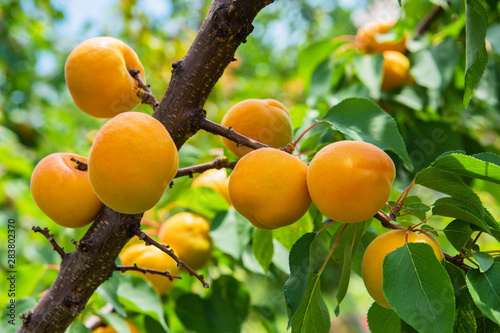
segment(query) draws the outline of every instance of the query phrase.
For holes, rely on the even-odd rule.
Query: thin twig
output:
[[[50,234],[48,227],[43,229],[38,226],[33,226],[32,229],[35,233],[38,232],[44,235],[51,244],[52,244],[54,251],[56,251],[60,256],[63,260],[66,254],[63,248],[56,242],[54,238],[54,234]]]
[[[201,173],[207,170],[212,169],[219,169],[226,168],[230,163],[226,156],[216,158],[211,162],[206,163],[184,168],[178,169],[178,170],[174,178],[180,178],[178,177],[189,176],[191,179],[194,173]]]
[[[188,271],[190,275],[194,275],[203,285],[204,288],[208,288],[209,284],[204,280],[204,275],[196,273],[195,271],[186,264],[178,257],[174,253],[173,249],[166,245],[160,243],[155,240],[142,231],[139,227],[133,227],[132,230],[133,233],[146,243],[146,245],[152,245],[156,247],[166,253],[174,259],[177,263],[177,267],[184,267]]]
[[[153,108],[153,112],[159,105],[159,103],[153,94],[150,89],[150,85],[146,84],[142,79],[140,75],[140,71],[136,69],[132,68],[129,68],[129,72],[134,79],[137,80],[139,89],[138,88],[137,95],[140,99],[141,97],[141,103],[145,104],[149,104]]]
[[[436,7],[426,16],[419,22],[415,30],[415,34],[417,37],[422,35],[424,32],[428,30],[432,22],[443,12],[444,12],[444,8],[441,6],[437,6],[439,7]]]
[[[128,271],[136,271],[141,272],[145,274],[147,273],[161,275],[168,277],[171,281],[174,279],[180,279],[182,278],[178,275],[174,275],[170,274],[170,271],[161,271],[153,269],[148,268],[138,267],[137,264],[133,264],[135,265],[128,265],[130,266],[122,265],[118,265],[115,267],[115,271],[125,272]]]
[[[271,147],[270,146],[257,141],[242,135],[236,132],[230,127],[226,127],[211,121],[205,118],[200,120],[200,128],[210,133],[214,134],[219,135],[237,143],[238,146],[246,146],[254,149],[265,148]]]

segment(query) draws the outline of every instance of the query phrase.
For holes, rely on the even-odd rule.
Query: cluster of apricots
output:
[[[366,53],[382,53],[384,60],[382,71],[382,77],[381,88],[385,91],[390,91],[396,88],[412,82],[410,71],[410,60],[405,56],[406,48],[406,37],[394,40],[383,40],[383,35],[389,32],[395,25],[395,21],[371,21],[360,27],[356,35],[356,47]]]
[[[144,70],[135,52],[123,42],[110,37],[97,37],[83,42],[74,49],[66,61],[65,74],[68,87],[77,107],[95,117],[110,118],[95,135],[88,158],[70,153],[56,153],[43,158],[35,168],[31,181],[31,192],[36,203],[45,214],[62,226],[73,228],[85,226],[94,220],[103,204],[121,213],[130,214],[142,213],[154,207],[175,175],[179,164],[177,148],[168,132],[160,122],[147,114],[131,111],[139,102],[137,82],[129,73],[128,68],[138,69],[144,80]],[[229,178],[224,170],[210,170],[201,175],[193,182],[193,186],[208,186],[218,192],[242,215],[256,227],[269,230],[286,226],[300,220],[313,202],[324,216],[343,223],[356,223],[370,218],[384,206],[390,195],[396,169],[390,157],[381,149],[370,143],[344,140],[332,143],[320,149],[308,165],[296,156],[280,149],[292,142],[294,136],[290,113],[282,103],[272,99],[249,99],[234,105],[224,116],[221,124],[270,147],[253,150],[223,138],[222,143],[239,159]],[[157,231],[159,241],[170,246],[179,257],[193,269],[202,268],[210,259],[213,247],[209,233],[211,224],[205,218],[185,212],[173,215],[163,223]],[[363,263],[363,274],[367,288],[376,301],[383,306],[389,307],[382,290],[382,261],[388,253],[407,242],[425,242],[433,246],[437,258],[442,260],[442,252],[434,241],[424,235],[393,231],[380,236],[368,247]],[[383,89],[389,90],[409,80],[399,75],[409,69],[390,64],[391,57],[405,51],[404,40],[393,43],[379,43],[375,35],[387,32],[392,27],[390,23],[361,28],[358,34],[359,47],[366,52],[383,52],[385,56]],[[128,245],[120,256],[122,263],[177,274],[179,269],[175,260],[159,249],[141,244]],[[173,282],[167,276],[156,274],[145,275],[160,295],[170,289]]]

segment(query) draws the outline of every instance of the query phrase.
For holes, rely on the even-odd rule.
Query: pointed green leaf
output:
[[[411,166],[411,162],[402,137],[401,136],[395,120],[376,104],[370,100],[359,98],[348,98],[331,108],[322,120],[328,123],[334,128],[354,140],[368,142],[373,144],[384,150],[390,150],[394,152],[404,161],[406,165]]]
[[[368,311],[367,318],[369,328],[371,333],[401,333],[401,321],[399,317],[393,310],[382,307],[378,303],[374,302]]]
[[[452,283],[445,269],[437,259],[430,245],[422,243],[409,243],[388,254],[384,260],[383,267],[383,291],[389,303],[397,314],[406,322],[421,332],[432,333],[444,333],[453,331],[455,312],[455,300]]]
[[[336,308],[334,310],[335,315],[338,316],[340,311],[340,304],[343,300],[347,292],[350,280],[351,269],[352,247],[351,243],[347,242],[344,247],[344,260],[342,264],[342,270],[341,277],[338,289],[336,294],[337,304]]]
[[[500,325],[492,321],[487,317],[486,316],[482,316],[476,319],[477,326],[477,333],[500,333]]]
[[[458,175],[472,177],[481,179],[499,184],[500,184],[500,156],[492,153],[484,153],[470,156],[456,153],[452,153],[452,154],[438,158],[432,165],[432,167],[438,168]]]
[[[490,319],[500,325],[500,263],[496,262],[484,273],[482,273],[477,269],[473,269],[468,272],[466,276],[467,280],[467,285],[477,307]]]
[[[461,333],[476,332],[477,327],[476,320],[474,312],[475,306],[471,296],[466,288],[462,288],[457,290],[455,294],[456,300],[456,311],[454,327],[454,333]]]
[[[481,80],[486,68],[488,61],[488,57],[485,45],[485,41],[488,23],[488,14],[480,0],[466,0],[466,62],[465,85],[465,90],[463,103],[465,108],[467,107],[472,97],[474,90]]]
[[[478,226],[482,230],[491,233],[488,226],[483,219],[477,212],[476,208],[468,202],[463,201],[449,197],[444,197],[446,198],[441,198],[435,201],[432,211],[433,215],[445,216],[455,218],[472,224]]]
[[[446,237],[457,251],[461,251],[464,246],[469,247],[472,242],[470,236],[473,231],[469,223],[459,220],[455,220],[447,225],[445,229],[444,228],[444,233]]]
[[[273,231],[269,230],[256,229],[253,235],[252,249],[255,257],[266,273],[273,259],[274,252],[273,239]]]
[[[480,267],[479,268],[480,272],[483,273],[490,269],[494,262],[494,259],[490,254],[482,252],[474,252],[473,255]]]
[[[357,75],[363,84],[369,89],[371,97],[374,99],[380,99],[382,76],[382,70],[384,59],[381,53],[377,54],[360,56],[353,58],[353,64]]]

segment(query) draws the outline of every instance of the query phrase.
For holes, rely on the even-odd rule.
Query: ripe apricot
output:
[[[221,195],[230,203],[228,192],[228,184],[229,180],[226,173],[225,169],[211,169],[204,172],[195,179],[192,183],[192,187],[206,187],[211,188],[217,192]]]
[[[312,202],[307,189],[307,165],[298,158],[280,150],[272,148],[262,148],[249,153],[239,160],[229,179],[229,197],[235,209],[255,226],[262,229],[273,229],[285,226],[293,223],[300,219],[307,211]]]
[[[224,126],[233,128],[236,132],[255,140],[268,145],[274,148],[279,148],[284,147],[293,140],[293,128],[289,112],[283,104],[273,99],[247,99],[236,104],[228,110],[220,123]],[[253,150],[249,147],[239,146],[234,142],[222,137],[223,144],[233,153],[239,158]]]
[[[366,249],[362,262],[362,275],[367,290],[374,300],[380,305],[391,310],[391,307],[384,296],[383,289],[383,261],[387,254],[404,245],[406,241],[406,230],[391,230],[379,236],[372,241]],[[444,257],[441,249],[434,239],[424,234],[417,234],[411,230],[408,234],[408,243],[425,243],[431,246],[437,259],[441,262]]]
[[[405,55],[400,52],[396,51],[384,51],[383,54],[384,59],[383,66],[383,71],[381,87],[383,91],[390,91],[395,88],[411,83],[410,68],[410,64],[409,60]]]
[[[106,326],[99,327],[96,329],[91,332],[95,333],[117,333],[117,331],[110,325]],[[131,333],[141,333],[137,326],[128,321],[126,321],[127,324]]]
[[[202,268],[210,259],[213,247],[211,238],[209,234],[210,226],[209,221],[200,216],[187,212],[183,212],[174,215],[167,219],[161,226],[158,237],[160,242],[169,245],[177,256],[194,270]]]
[[[395,166],[391,159],[384,151],[372,144],[364,142],[344,140],[332,143],[322,148],[314,157],[310,163],[307,178],[308,189],[313,202],[323,215],[340,222],[351,223],[363,221],[375,215],[385,204],[391,192],[391,188],[395,177]]]
[[[59,225],[70,228],[75,228],[82,227],[92,222],[97,215],[102,205],[102,203],[94,192],[89,182],[87,169],[85,165],[87,158],[75,154],[65,153],[54,153],[43,158],[37,165],[32,174],[30,187],[32,195],[37,205],[42,211],[46,215]],[[84,163],[80,165],[77,161]]]
[[[140,98],[136,96],[137,88],[137,81],[128,73],[128,68],[139,69],[141,78],[145,80],[144,69],[137,55],[132,48],[122,41],[111,37],[96,37],[87,40],[78,45],[70,54],[65,65],[65,78],[69,90],[77,107],[86,113],[95,117],[110,118],[122,112],[130,111],[140,102]]]
[[[179,270],[177,264],[168,254],[153,246],[147,246],[143,243],[135,244],[123,250],[119,257],[121,258],[122,265],[131,266],[135,264],[139,267],[158,270],[159,271],[168,271],[175,276]],[[157,292],[162,295],[172,287],[173,282],[168,277],[161,275],[148,273],[144,274],[140,272],[132,271],[127,271],[127,273],[136,274],[144,277],[149,280]]]
[[[90,150],[89,159],[89,179],[93,189],[102,202],[116,211],[127,214],[134,214],[143,212],[153,207],[160,199],[165,190],[175,175],[178,167],[178,153],[175,145],[168,132],[160,122],[149,115],[137,112],[126,112],[118,115],[103,125],[96,137]]]
[[[402,52],[406,52],[406,42],[405,38],[389,41],[378,41],[376,36],[386,34],[394,26],[396,22],[391,20],[392,21],[372,21],[365,24],[359,28],[356,37],[356,47],[367,53],[374,53],[392,50]]]

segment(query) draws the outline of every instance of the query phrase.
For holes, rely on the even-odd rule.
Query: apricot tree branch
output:
[[[170,271],[161,271],[153,269],[138,267],[137,264],[133,264],[135,265],[118,265],[115,267],[115,271],[125,272],[128,271],[136,271],[144,273],[142,274],[150,273],[148,274],[153,274],[162,275],[168,277],[172,282],[174,278],[175,279],[180,279],[182,278],[178,275],[174,275],[170,274]]]
[[[178,169],[178,170],[174,178],[180,178],[178,177],[189,176],[191,179],[194,173],[201,173],[210,169],[220,169],[229,167],[233,166],[234,162],[229,162],[226,156],[216,158],[211,162],[206,163],[184,168]]]
[[[35,233],[38,232],[44,235],[47,239],[52,244],[54,251],[56,251],[59,255],[63,260],[66,254],[63,248],[56,242],[54,238],[54,234],[50,234],[48,228],[41,229],[39,226],[33,226],[32,229]]]
[[[238,146],[246,146],[253,149],[266,148],[270,146],[259,142],[236,132],[230,127],[226,127],[211,121],[208,119],[204,118],[200,120],[200,125],[201,129],[213,134],[219,135],[237,143]]]
[[[429,29],[429,27],[434,20],[443,12],[444,12],[444,8],[441,6],[437,6],[426,16],[419,22],[415,30],[415,34],[417,37],[422,35],[423,33]]]
[[[150,104],[153,109],[153,111],[158,107],[159,103],[153,94],[150,89],[150,85],[146,84],[142,79],[140,75],[140,71],[136,69],[132,68],[129,68],[129,72],[134,79],[138,82],[138,87],[142,89],[137,90],[137,96],[141,99],[141,103],[146,104]]]
[[[145,233],[138,227],[132,227],[131,231],[148,245],[152,245],[156,247],[162,251],[166,253],[176,261],[178,267],[184,267],[189,273],[189,274],[194,276],[202,283],[204,288],[208,288],[209,284],[204,280],[204,275],[197,273],[180,259],[180,258],[175,255],[174,250],[167,245],[158,242],[149,236]]]

